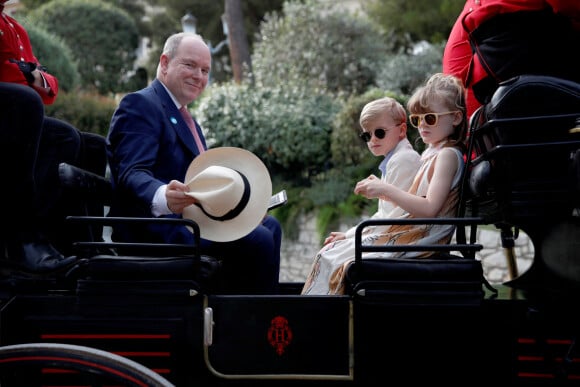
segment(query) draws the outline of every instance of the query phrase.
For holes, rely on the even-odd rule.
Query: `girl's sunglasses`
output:
[[[378,128],[374,130],[374,136],[378,138],[378,139],[382,139],[386,136],[386,131],[382,128]],[[363,141],[368,142],[371,140],[372,136],[371,132],[366,131],[361,133],[360,132],[359,136]]]
[[[447,112],[435,113],[415,114],[411,114],[409,117],[411,125],[417,128],[420,124],[422,122],[429,126],[433,126],[437,124],[439,116],[443,115],[452,114],[459,112],[460,111],[449,111]]]

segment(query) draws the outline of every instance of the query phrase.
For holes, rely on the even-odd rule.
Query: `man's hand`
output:
[[[42,87],[47,87],[42,83],[43,78],[40,72],[42,71],[46,72],[46,67],[37,64],[33,62],[19,61],[10,58],[10,62],[17,64],[19,69],[23,74],[30,85],[36,85]]]
[[[14,59],[10,59],[11,64],[12,63],[16,63],[18,66],[20,71],[22,72],[26,79],[29,84],[33,84],[35,80],[35,78],[33,72],[37,67],[36,63],[23,61],[18,61]]]
[[[183,183],[176,180],[171,180],[166,188],[165,197],[166,195],[167,206],[169,210],[175,214],[181,214],[184,208],[189,206],[198,202],[198,200],[184,193],[189,191],[189,187]]]

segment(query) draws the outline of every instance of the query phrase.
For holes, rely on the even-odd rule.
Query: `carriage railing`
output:
[[[474,243],[425,244],[387,245],[366,245],[362,243],[362,234],[365,228],[370,226],[385,225],[451,225],[457,227],[464,227],[468,226],[475,227],[479,224],[483,224],[484,219],[479,217],[466,217],[462,218],[416,218],[394,219],[370,219],[362,221],[357,227],[355,233],[355,263],[361,263],[363,252],[404,252],[423,251],[445,252],[458,251],[468,253],[473,253],[483,249],[482,245]]]
[[[400,305],[463,305],[476,306],[480,304],[485,294],[483,286],[493,293],[498,293],[484,277],[481,261],[475,258],[475,253],[483,249],[482,245],[472,240],[468,243],[457,242],[457,236],[448,243],[436,244],[387,244],[377,245],[365,244],[363,238],[364,229],[371,226],[408,225],[449,225],[455,227],[455,231],[469,227],[474,228],[483,223],[483,219],[476,217],[457,217],[450,218],[368,219],[358,225],[355,234],[355,260],[347,269],[346,278],[346,288],[349,293],[357,297]],[[425,257],[417,257],[413,254],[404,255],[413,252],[432,252]],[[376,253],[365,257],[363,253]],[[399,253],[394,257],[389,253]]]
[[[75,250],[97,252],[112,249],[113,253],[121,251],[125,254],[129,254],[133,251],[140,255],[150,255],[154,256],[163,255],[183,255],[198,259],[201,255],[199,250],[200,242],[200,229],[198,224],[194,221],[189,219],[167,218],[143,218],[121,217],[76,216],[68,216],[67,221],[80,224],[106,226],[113,227],[120,224],[168,224],[178,226],[186,226],[191,229],[194,237],[194,244],[189,244],[142,242],[112,242],[98,240],[88,241],[76,241],[72,243]],[[145,250],[148,254],[142,254]]]

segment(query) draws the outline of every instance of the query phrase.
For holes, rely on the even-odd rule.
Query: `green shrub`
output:
[[[18,20],[27,31],[29,35],[35,56],[43,66],[47,67],[47,71],[58,78],[59,90],[66,91],[72,91],[79,85],[80,77],[74,58],[70,49],[63,40],[32,23],[26,17]]]
[[[94,133],[106,136],[109,127],[110,121],[117,104],[114,99],[101,96],[94,94],[78,92],[74,93],[68,93],[60,92],[54,104],[45,107],[47,115],[64,120],[82,131]]]
[[[202,127],[210,146],[232,146],[241,147],[251,151],[260,157],[268,167],[271,173],[282,176],[298,185],[309,184],[310,177],[324,171],[330,158],[330,135],[334,114],[338,111],[339,105],[331,96],[288,84],[269,87],[253,88],[246,84],[239,85],[232,83],[217,85],[212,85],[195,108],[195,114]]]
[[[123,10],[111,4],[96,0],[52,0],[33,10],[29,14],[31,21],[42,26],[64,40],[71,49],[78,64],[78,69],[81,76],[83,88],[97,90],[101,94],[120,92],[127,89],[125,85],[127,74],[132,72],[139,42],[138,30],[134,20]]]
[[[276,209],[273,213],[281,222],[288,237],[297,236],[296,221],[301,213],[311,211],[320,201],[314,191],[307,188],[322,180],[327,172],[331,156],[330,149],[330,141],[333,119],[341,104],[331,96],[324,93],[318,93],[290,83],[269,87],[254,88],[246,84],[227,83],[219,85],[213,84],[208,88],[203,96],[194,107],[195,116],[204,130],[209,147],[232,146],[244,148],[252,152],[262,159],[270,171],[274,190],[287,189],[289,200],[285,206]],[[322,198],[331,190],[318,193]]]
[[[252,66],[257,85],[269,87],[290,82],[294,84],[303,83],[313,89],[326,89],[334,93],[343,92],[347,94],[360,93],[374,83],[375,75],[385,58],[385,52],[388,50],[379,30],[362,14],[355,14],[335,6],[334,2],[308,1],[287,1],[284,5],[282,14],[274,13],[267,14],[261,26],[259,40],[255,43],[252,58]]]
[[[409,95],[430,76],[435,73],[442,71],[442,59],[444,43],[434,45],[426,44],[416,47],[416,53],[410,55],[405,53],[395,55],[385,62],[377,75],[376,82],[377,86],[385,90],[391,90],[394,92]]]

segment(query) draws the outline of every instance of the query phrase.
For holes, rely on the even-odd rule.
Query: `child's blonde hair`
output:
[[[407,122],[407,115],[403,106],[393,98],[389,97],[384,97],[372,101],[366,104],[363,108],[360,114],[359,123],[362,128],[366,128],[368,122],[374,119],[378,116],[386,112],[387,112],[398,125]]]
[[[457,146],[464,148],[467,135],[467,129],[468,125],[465,92],[465,88],[460,79],[452,75],[440,73],[436,73],[429,78],[424,85],[419,87],[408,100],[407,107],[411,114],[419,114],[431,112],[431,105],[436,101],[440,101],[447,107],[449,111],[457,110],[462,112],[462,120],[455,128],[454,132],[450,135],[449,140],[451,146]]]

